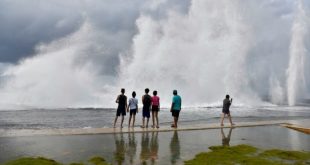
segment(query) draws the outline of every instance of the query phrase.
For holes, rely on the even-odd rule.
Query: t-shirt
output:
[[[157,96],[153,96],[152,99],[152,105],[156,106],[160,106],[159,105],[160,98]]]
[[[146,109],[147,106],[149,108],[151,106],[152,100],[151,96],[147,94],[146,95],[145,94],[143,98],[142,102],[143,100],[143,105]]]
[[[223,101],[223,111],[229,111],[230,105],[231,105],[231,101],[229,99],[225,98]]]
[[[174,95],[172,100],[172,104],[173,102],[174,104],[172,108],[174,110],[181,110],[181,97],[178,95]]]
[[[138,99],[134,98],[130,98],[129,101],[129,107],[132,111],[132,109],[137,109],[138,101]]]
[[[119,95],[118,100],[118,109],[123,110],[125,110],[126,106],[126,104],[127,100],[126,102],[127,97],[124,95]]]

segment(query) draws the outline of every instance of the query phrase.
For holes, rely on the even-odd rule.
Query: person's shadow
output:
[[[120,165],[124,163],[125,159],[125,154],[126,150],[124,138],[122,133],[118,134],[114,134],[115,144],[116,149],[114,153],[114,159],[118,165]],[[119,137],[120,135],[120,139]]]
[[[170,146],[171,156],[170,161],[171,159],[171,164],[175,164],[178,162],[176,161],[180,159],[180,144],[178,134],[177,130],[176,132],[175,130],[171,139]]]
[[[128,142],[127,155],[129,159],[130,164],[134,164],[134,159],[136,155],[137,146],[137,142],[135,138],[135,133],[133,132],[129,132],[128,135]]]
[[[230,146],[229,142],[230,144],[231,133],[232,135],[232,129],[234,128],[230,128],[228,135],[226,137],[223,129],[222,127],[221,129],[222,141],[222,145],[225,146]]]
[[[158,152],[159,148],[158,139],[158,133],[159,132],[156,131],[152,132],[152,134],[150,144],[150,156],[152,164],[155,164],[155,162],[158,158]]]

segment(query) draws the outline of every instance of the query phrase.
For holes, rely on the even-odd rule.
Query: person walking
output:
[[[132,98],[129,99],[128,108],[127,106],[127,111],[128,113],[130,108],[130,115],[128,125],[128,127],[130,127],[131,119],[133,119],[132,126],[133,128],[135,124],[135,117],[137,112],[138,114],[138,99],[134,98],[136,97],[136,93],[134,90],[132,93]]]
[[[173,96],[174,94],[172,101],[172,103],[170,111],[171,112],[174,119],[173,124],[170,126],[176,128],[178,127],[178,122],[179,114],[181,110],[181,106],[182,102],[181,97],[177,94],[177,90],[173,90]]]
[[[223,101],[222,115],[221,118],[221,126],[224,126],[223,122],[225,117],[226,117],[227,114],[227,116],[231,125],[232,126],[236,124],[232,123],[231,115],[230,114],[230,110],[229,110],[233,100],[231,97],[231,100],[229,95],[226,95],[225,99]]]
[[[152,127],[155,128],[156,125],[156,128],[159,128],[158,117],[158,113],[160,109],[160,99],[157,95],[157,91],[155,91],[157,90],[153,91],[152,104],[152,119],[153,123]],[[155,126],[155,122],[156,120],[156,124]]]
[[[149,120],[150,116],[150,112],[151,102],[152,101],[151,96],[147,93],[149,93],[149,89],[147,87],[145,90],[145,96],[144,94],[142,98],[143,108],[142,116],[143,118],[143,123],[141,127],[142,128],[146,128],[144,127],[148,128]],[[145,118],[147,118],[146,126],[145,124]]]
[[[116,123],[119,116],[122,115],[121,124],[121,126],[119,127],[123,128],[124,115],[125,116],[126,116],[127,102],[127,97],[125,95],[125,90],[123,87],[121,90],[121,94],[119,95],[118,96],[116,100],[116,103],[118,103],[118,106],[115,119],[114,122],[114,128],[116,127]]]

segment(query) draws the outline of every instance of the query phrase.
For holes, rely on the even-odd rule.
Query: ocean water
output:
[[[0,111],[0,129],[35,129],[58,128],[109,128],[113,126],[113,122],[116,114],[116,109],[84,108],[82,109],[44,109],[22,110],[16,110]],[[270,106],[266,107],[231,107],[231,113],[234,122],[249,121],[289,120],[310,119],[310,106]],[[181,110],[179,122],[180,126],[185,125],[209,123],[215,123],[219,122],[221,113],[221,107],[197,107],[195,108],[185,108]],[[161,126],[168,125],[171,123],[172,119],[169,109],[161,109],[159,113],[159,122]],[[136,116],[136,126],[141,125],[142,119],[142,114],[140,111]],[[124,122],[124,126],[126,127],[128,122],[129,114],[126,114]],[[120,117],[118,120],[117,127],[120,123]]]

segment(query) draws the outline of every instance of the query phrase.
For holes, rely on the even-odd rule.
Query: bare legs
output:
[[[145,117],[143,117],[143,123],[142,128],[146,128],[144,127],[148,128],[149,120],[149,118],[147,118],[147,122],[145,127]]]
[[[158,111],[152,111],[152,120],[153,124],[152,127],[155,128],[155,125],[157,129],[158,127],[159,129],[158,116]],[[155,119],[156,120],[156,126],[155,124]]]
[[[158,112],[159,111],[155,112],[156,122],[157,123],[156,128],[159,128],[158,116]]]
[[[229,121],[231,125],[232,126],[236,124],[232,123],[231,115],[229,113],[227,114],[223,113],[221,117],[221,126],[224,126],[223,122],[226,115],[228,116]]]
[[[116,116],[114,122],[114,128],[116,128],[116,124],[118,117],[119,116]],[[123,117],[122,115],[121,124],[121,128],[123,128],[124,115]]]
[[[178,118],[179,117],[174,117],[174,124],[171,126],[177,128]]]
[[[116,121],[117,123],[118,116],[116,116],[114,122],[114,126],[112,127],[116,128]]]
[[[152,114],[152,124],[153,122],[152,128],[156,127],[155,126],[155,118],[154,117],[155,111],[153,109]]]
[[[131,118],[133,118],[132,127],[134,127],[135,124],[135,115],[133,114],[133,115],[130,115],[130,117],[129,117],[128,127],[130,127],[130,123],[131,123]],[[133,117],[132,117],[133,116]]]

